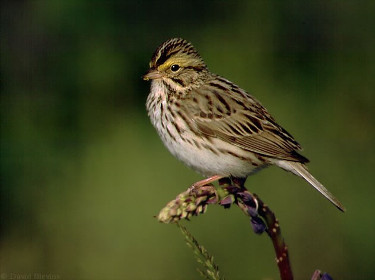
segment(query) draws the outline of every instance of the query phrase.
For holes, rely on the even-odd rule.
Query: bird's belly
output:
[[[265,159],[259,156],[216,138],[207,139],[194,134],[184,120],[178,117],[174,119],[175,124],[170,121],[171,117],[170,113],[166,113],[167,107],[165,94],[158,88],[158,84],[155,83],[155,95],[148,101],[148,112],[151,120],[164,144],[173,155],[198,172],[205,176],[211,176],[216,175],[240,177],[246,177],[269,164]],[[161,103],[153,103],[159,96],[162,100]]]
[[[246,177],[252,173],[267,165],[267,163],[257,158],[253,155],[249,153],[244,153],[244,151],[232,145],[216,139],[211,142],[207,143],[207,139],[197,138],[195,142],[186,140],[179,137],[174,137],[174,139],[165,134],[163,134],[162,140],[170,152],[180,160],[199,173],[205,176],[211,176],[216,175],[240,177]]]

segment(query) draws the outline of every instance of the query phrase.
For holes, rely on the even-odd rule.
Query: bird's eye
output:
[[[173,64],[170,69],[174,72],[178,71],[180,68],[180,66],[176,64]]]

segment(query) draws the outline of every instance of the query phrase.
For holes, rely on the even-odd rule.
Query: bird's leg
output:
[[[225,177],[226,176],[217,175],[213,175],[215,176],[212,176],[202,180],[195,183],[189,188],[189,192],[191,193],[200,188],[211,183],[216,181]]]

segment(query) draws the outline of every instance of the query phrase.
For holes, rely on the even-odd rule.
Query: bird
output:
[[[154,52],[151,59],[148,72],[143,76],[144,80],[151,81],[150,91],[146,101],[146,108],[150,119],[166,148],[176,157],[206,178],[193,184],[192,187],[197,188],[224,178],[230,178],[245,181],[247,177],[256,173],[266,167],[274,165],[303,178],[341,211],[346,211],[341,202],[322,185],[308,170],[306,166],[309,160],[300,154],[301,146],[270,114],[267,110],[257,99],[234,83],[219,75],[210,72],[204,61],[191,43],[181,38],[172,38],[162,43]]]

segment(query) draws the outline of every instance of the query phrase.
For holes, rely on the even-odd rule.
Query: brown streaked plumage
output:
[[[144,80],[152,80],[150,93],[147,99],[147,109],[151,120],[162,140],[171,153],[188,165],[208,178],[193,184],[197,186],[209,183],[224,177],[245,178],[261,169],[270,165],[276,165],[305,179],[337,207],[344,212],[344,206],[320,183],[308,172],[305,164],[309,161],[299,153],[300,146],[297,142],[286,130],[282,128],[261,104],[252,96],[228,80],[210,72],[204,62],[195,49],[190,43],[180,38],[175,38],[166,41],[158,47],[152,57],[148,73],[144,76]]]

